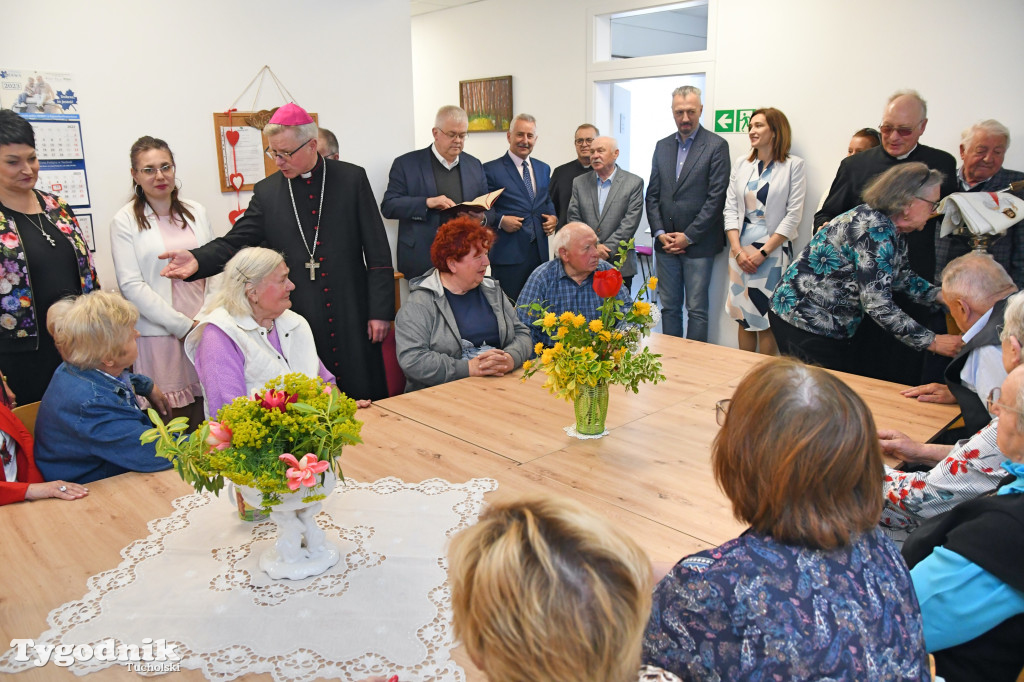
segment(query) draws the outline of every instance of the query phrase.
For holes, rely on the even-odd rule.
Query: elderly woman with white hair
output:
[[[141,444],[140,436],[153,425],[137,403],[137,395],[145,396],[167,418],[170,414],[170,404],[150,378],[129,372],[137,356],[137,308],[120,296],[109,292],[95,291],[77,298],[58,301],[48,310],[47,327],[64,361],[57,369],[42,399],[37,418],[35,452],[36,463],[45,480],[62,479],[79,485],[130,471],[153,472],[170,468],[170,461],[156,456],[155,444]]]
[[[945,304],[940,290],[910,269],[905,235],[922,229],[938,204],[943,175],[916,161],[895,166],[874,179],[863,192],[864,203],[839,216],[823,227],[786,271],[773,296],[769,316],[781,353],[826,368],[860,374],[879,358],[872,356],[874,348],[855,335],[866,314],[882,328],[912,349],[953,357],[963,344],[960,335],[937,334],[916,321],[895,303],[892,296],[899,291],[915,302],[925,305]]]
[[[295,287],[288,277],[289,269],[280,253],[260,246],[241,249],[225,266],[221,289],[212,297],[194,329],[185,340],[186,353],[195,366],[204,392],[207,416],[215,416],[222,406],[241,396],[250,396],[267,382],[281,375],[298,372],[311,377],[318,376],[328,383],[335,384],[335,378],[319,360],[310,326],[303,317],[291,311],[290,293]],[[369,406],[369,401],[358,401],[361,407]]]

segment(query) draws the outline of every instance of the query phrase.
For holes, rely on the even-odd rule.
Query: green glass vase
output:
[[[580,389],[574,403],[576,422],[576,431],[582,435],[598,435],[604,433],[608,406],[609,387],[607,383],[602,381],[593,387],[586,385]]]

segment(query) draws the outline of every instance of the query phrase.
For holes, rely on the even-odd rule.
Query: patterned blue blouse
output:
[[[930,680],[919,607],[906,565],[895,545],[877,528],[856,538],[850,546],[829,552],[782,544],[751,530],[719,547],[683,558],[655,588],[652,612],[645,635],[643,661],[664,668],[687,680]]]
[[[918,303],[933,304],[940,290],[910,270],[906,242],[888,216],[863,204],[839,216],[823,227],[786,271],[772,298],[772,310],[785,321],[802,330],[834,339],[849,339],[856,333],[865,313],[905,344],[917,350],[926,349],[934,340],[935,334],[917,322],[897,306],[891,298],[894,291],[902,292]]]

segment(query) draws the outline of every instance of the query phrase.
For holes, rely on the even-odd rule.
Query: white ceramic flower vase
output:
[[[319,489],[303,488],[295,492],[281,495],[281,503],[270,507],[270,519],[277,524],[278,536],[275,544],[263,552],[259,559],[259,567],[272,578],[298,580],[321,574],[339,562],[341,555],[336,546],[326,540],[326,535],[316,522],[316,517],[322,508],[322,502],[303,503],[302,498],[317,493],[330,494],[336,484],[336,476],[330,471],[326,471],[323,487]],[[262,493],[255,489],[243,486],[237,486],[244,500],[254,507],[263,507]]]

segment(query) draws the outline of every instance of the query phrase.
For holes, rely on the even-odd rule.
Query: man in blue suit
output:
[[[434,142],[427,148],[410,152],[395,159],[390,172],[389,183],[381,204],[381,212],[385,218],[399,220],[397,259],[398,270],[409,280],[419,276],[432,267],[429,251],[440,223],[457,216],[446,210],[487,193],[487,182],[481,161],[462,151],[468,130],[468,116],[459,106],[447,105],[438,110],[432,131]],[[481,212],[469,214],[487,224],[489,214]]]
[[[510,148],[507,154],[483,165],[489,191],[506,188],[494,206],[494,225],[497,229],[498,237],[490,253],[491,271],[509,297],[516,301],[526,280],[536,267],[548,260],[548,236],[554,232],[557,222],[554,206],[549,196],[550,166],[530,156],[537,140],[535,117],[527,114],[518,114],[513,120],[507,135]]]
[[[714,258],[725,246],[723,211],[730,174],[728,146],[724,139],[700,126],[699,119],[702,111],[701,90],[692,86],[683,86],[673,91],[672,110],[678,132],[659,141],[656,146],[646,201],[647,213],[657,253],[656,263],[664,333],[683,337],[682,308],[685,299],[688,319],[686,338],[707,342],[709,323],[709,291]]]

